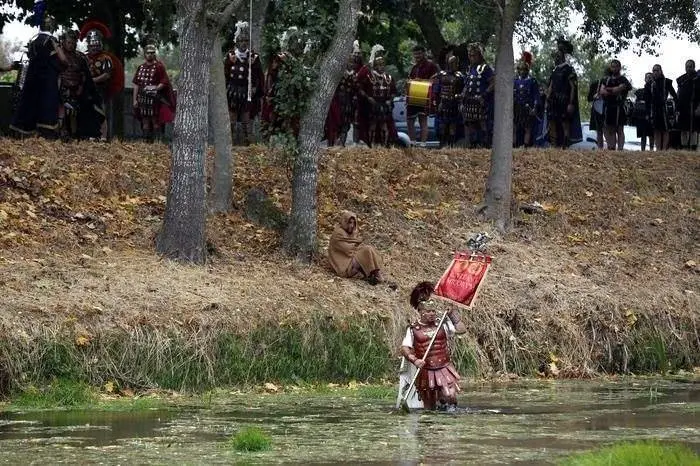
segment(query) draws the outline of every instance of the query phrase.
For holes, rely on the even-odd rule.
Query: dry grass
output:
[[[206,268],[184,267],[160,260],[153,253],[153,239],[163,214],[169,159],[166,146],[127,143],[99,144],[57,144],[39,140],[21,142],[2,140],[0,155],[0,329],[15,337],[35,335],[39,327],[62,327],[87,336],[115,329],[133,330],[144,326],[190,332],[228,329],[243,333],[263,322],[302,324],[319,312],[337,319],[369,313],[388,317],[389,338],[397,344],[408,316],[407,293],[418,280],[436,279],[473,232],[491,229],[474,215],[473,206],[480,202],[488,167],[487,151],[330,150],[323,156],[319,192],[320,252],[324,251],[338,211],[349,208],[359,214],[362,234],[383,252],[388,272],[399,285],[398,292],[332,277],[322,256],[311,267],[295,263],[278,252],[279,234],[250,224],[239,211],[209,219],[208,236],[218,252]],[[555,362],[571,375],[584,375],[598,369],[625,370],[635,331],[658,329],[666,346],[700,354],[698,284],[698,249],[698,178],[700,159],[692,153],[619,153],[516,151],[515,193],[518,203],[541,202],[546,212],[532,215],[518,213],[515,231],[490,243],[494,266],[475,310],[464,311],[480,367],[505,372],[526,371],[539,362]],[[235,200],[239,207],[249,188],[263,187],[284,210],[290,208],[289,172],[261,147],[251,147],[236,153]]]

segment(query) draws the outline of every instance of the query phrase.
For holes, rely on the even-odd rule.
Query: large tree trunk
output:
[[[222,40],[218,35],[214,42],[211,55],[211,78],[209,96],[209,128],[215,149],[211,187],[209,198],[209,212],[214,213],[220,213],[229,212],[232,207],[232,191],[233,163],[231,131],[229,120],[222,52]]]
[[[251,49],[258,53],[261,53],[263,49],[262,38],[263,27],[264,27],[266,20],[265,16],[270,0],[258,0],[254,2],[253,15],[253,23],[251,26]]]
[[[330,47],[321,57],[315,69],[322,70],[316,87],[311,97],[307,113],[301,118],[299,140],[299,151],[294,161],[292,187],[292,207],[289,223],[284,240],[285,251],[303,261],[310,261],[316,249],[317,237],[317,204],[318,160],[325,121],[331,101],[341,77],[352,48],[352,43],[356,33],[361,0],[341,0],[334,39]]]
[[[501,12],[499,29],[497,30],[498,44],[496,63],[494,125],[493,144],[490,169],[486,187],[485,198],[486,217],[495,222],[496,228],[503,233],[510,227],[511,221],[512,180],[513,160],[513,65],[514,61],[513,46],[514,25],[520,12],[521,0],[495,0],[498,4]]]
[[[412,0],[411,7],[411,13],[414,20],[419,27],[432,53],[435,60],[437,60],[441,51],[447,44],[443,36],[432,6],[432,2],[426,2],[423,0]]]
[[[206,261],[206,240],[205,231],[206,209],[205,172],[205,155],[208,120],[208,99],[210,75],[210,60],[200,58],[211,56],[213,34],[209,32],[201,0],[180,0],[178,4],[178,19],[182,25],[180,40],[181,46],[179,90],[175,121],[170,178],[164,221],[156,242],[157,251],[167,257],[179,261],[201,264]]]

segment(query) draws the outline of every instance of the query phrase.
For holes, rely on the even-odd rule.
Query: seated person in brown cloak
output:
[[[348,278],[360,276],[373,285],[384,281],[381,272],[381,259],[376,249],[368,244],[364,244],[357,227],[357,216],[349,211],[342,211],[339,223],[335,228],[331,236],[328,251],[329,262],[338,276]]]

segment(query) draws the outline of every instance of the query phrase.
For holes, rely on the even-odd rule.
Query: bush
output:
[[[271,439],[262,429],[255,427],[248,427],[242,429],[230,438],[230,444],[235,450],[240,451],[249,452],[269,450],[271,446]]]

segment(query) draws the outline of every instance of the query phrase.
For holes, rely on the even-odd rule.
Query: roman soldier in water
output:
[[[547,104],[550,140],[551,145],[566,148],[572,143],[581,140],[581,132],[580,117],[578,105],[578,80],[575,70],[568,62],[568,58],[573,52],[573,44],[560,37],[557,41],[557,48],[554,54],[555,67],[551,74],[547,91]]]
[[[175,105],[174,96],[165,65],[156,59],[156,45],[148,44],[144,49],[145,62],[138,66],[132,82],[134,86],[132,103],[136,117],[140,120],[142,130],[147,141],[152,142],[161,135],[165,124],[173,121]]]
[[[467,147],[490,147],[490,122],[493,110],[493,91],[495,83],[494,79],[495,75],[493,69],[484,61],[483,48],[479,43],[471,43],[468,48],[469,66],[465,75],[465,83],[463,93],[462,113]]]
[[[393,99],[397,94],[395,82],[392,76],[386,72],[385,48],[378,44],[372,48],[368,65],[360,69],[357,76],[359,90],[360,104],[360,113],[359,122],[361,137],[370,147],[375,144],[381,144],[387,147],[396,141],[397,135],[393,119]]]
[[[516,66],[516,76],[514,80],[514,141],[516,146],[521,146],[530,147],[533,143],[533,132],[535,125],[537,108],[540,96],[539,90],[539,86],[536,79],[530,75],[530,69],[533,57],[531,53],[524,51]]]
[[[79,39],[87,41],[87,57],[91,76],[102,99],[105,117],[100,129],[101,140],[106,140],[111,136],[110,125],[113,119],[113,99],[124,89],[124,72],[122,62],[113,54],[104,49],[104,41],[112,36],[111,31],[107,26],[98,21],[90,20],[81,27]]]
[[[678,97],[673,86],[672,80],[665,77],[663,73],[661,65],[655,64],[652,69],[652,79],[647,88],[646,101],[657,150],[667,150],[669,145],[669,132],[675,123],[676,102],[678,101]],[[668,100],[670,95],[673,100]]]
[[[446,69],[438,73],[433,79],[432,97],[439,129],[439,138],[441,147],[452,147],[456,144],[458,124],[461,124],[461,116],[459,110],[464,83],[464,76],[459,70],[459,59],[451,50],[446,52],[445,62],[446,64]]]
[[[58,109],[60,104],[59,89],[59,73],[62,67],[66,62],[66,57],[63,50],[59,47],[57,38],[52,34],[57,30],[55,18],[49,15],[44,15],[43,9],[35,12],[33,23],[40,27],[40,31],[30,42],[28,46],[28,63],[24,80],[24,85],[16,111],[13,116],[10,129],[20,136],[30,136],[36,132],[45,137],[53,139],[58,136]]]
[[[688,60],[685,64],[686,73],[677,78],[678,92],[678,127],[681,132],[681,144],[684,149],[696,150],[698,146],[698,139],[700,131],[700,74],[695,70],[696,65],[694,60]]]
[[[419,318],[408,327],[401,345],[401,354],[420,371],[416,383],[416,388],[419,398],[423,402],[424,408],[432,410],[442,407],[453,412],[457,405],[457,394],[460,390],[459,383],[460,377],[451,361],[448,340],[451,335],[465,333],[467,329],[459,315],[454,309],[450,310],[442,326],[438,328],[439,319],[436,314],[436,301],[431,298],[434,288],[434,284],[427,282],[421,282],[411,291],[410,302],[411,306],[417,311]],[[434,335],[434,342],[428,353],[427,349]]]
[[[235,139],[237,122],[241,123],[244,144],[249,145],[252,130],[251,123],[257,115],[260,109],[260,100],[263,94],[264,76],[260,58],[258,54],[251,51],[249,47],[250,39],[249,26],[247,22],[240,21],[236,25],[236,31],[234,37],[235,47],[227,53],[224,63],[225,76],[232,137]]]
[[[417,45],[413,49],[413,54],[414,64],[409,73],[409,80],[418,80],[427,81],[432,79],[440,70],[435,63],[427,58],[425,46]],[[406,111],[408,136],[411,142],[416,141],[415,130],[415,123],[416,117],[418,118],[420,133],[420,142],[425,143],[428,137],[428,101],[424,107],[413,105],[407,105]]]
[[[325,134],[329,146],[335,145],[338,142],[345,147],[348,132],[351,126],[355,123],[357,110],[358,90],[357,74],[359,70],[363,65],[362,57],[359,42],[355,41],[353,45],[353,51],[347,62],[346,69],[337,87],[332,101],[329,110],[325,125]]]
[[[625,103],[628,93],[632,88],[631,84],[625,76],[621,74],[621,64],[619,60],[613,59],[610,63],[609,70],[609,74],[600,81],[599,94],[604,103],[604,129],[605,137],[609,150],[622,150],[625,142],[624,130],[624,126],[627,122],[627,117],[625,109]]]
[[[65,140],[73,138],[96,138],[100,136],[100,127],[104,117],[101,99],[97,92],[89,70],[88,60],[84,54],[76,50],[78,35],[75,31],[68,31],[62,36],[61,46],[66,57],[66,62],[62,67],[59,75],[60,83],[60,105],[58,111],[60,137]]]

